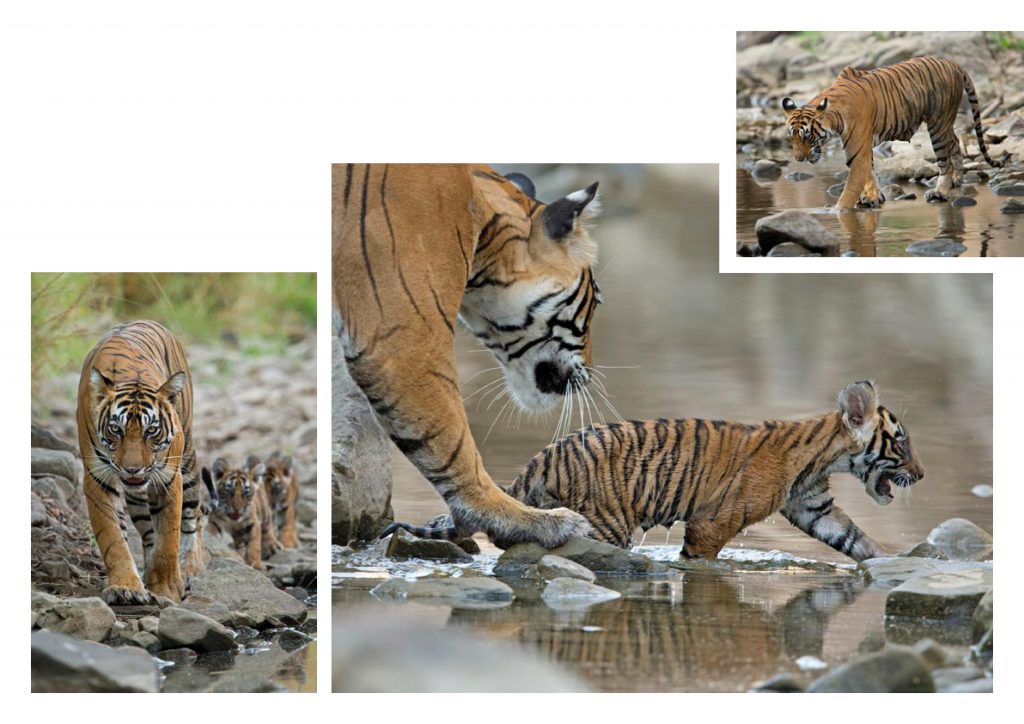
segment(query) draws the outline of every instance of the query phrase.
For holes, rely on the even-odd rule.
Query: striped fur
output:
[[[297,503],[300,491],[298,477],[291,457],[275,452],[265,461],[266,473],[265,478],[267,487],[268,499],[273,516],[275,529],[279,540],[284,548],[297,548],[299,544],[296,528]]]
[[[240,468],[231,467],[223,458],[216,459],[211,468],[202,468],[202,478],[215,502],[210,519],[219,529],[231,535],[236,549],[247,564],[259,570],[263,569],[262,561],[279,551],[282,547],[276,536],[267,489],[265,465],[250,456]]]
[[[791,141],[795,160],[816,163],[820,158],[824,142],[833,135],[841,137],[850,174],[837,204],[837,208],[879,208],[885,199],[873,170],[872,147],[884,141],[909,141],[922,122],[927,125],[939,170],[936,186],[925,193],[926,200],[934,202],[947,201],[952,188],[961,186],[963,173],[963,151],[953,128],[963,94],[967,92],[981,153],[990,165],[999,168],[1001,164],[990,159],[982,134],[979,106],[973,83],[965,69],[953,61],[931,57],[922,57],[865,72],[847,66],[831,86],[799,108],[791,98],[783,98],[782,106],[787,115],[788,135]]]
[[[91,523],[109,579],[102,596],[110,604],[148,603],[154,593],[178,601],[184,595],[186,579],[202,570],[204,562],[201,538],[196,534],[199,512],[199,494],[196,459],[192,437],[192,386],[186,356],[180,343],[164,326],[150,320],[122,324],[107,333],[86,356],[80,379],[77,412],[79,443],[85,467],[84,489]],[[145,586],[128,548],[125,509],[142,539],[145,556]]]
[[[881,506],[892,502],[892,485],[907,487],[925,475],[905,429],[891,412],[878,404],[877,392],[871,382],[857,382],[839,392],[839,409],[804,421],[768,421],[756,425],[695,419],[639,421],[596,425],[551,444],[532,459],[507,492],[517,499],[536,507],[566,506],[583,514],[592,524],[594,538],[629,548],[635,530],[686,522],[683,556],[713,558],[729,540],[746,527],[778,511],[798,528],[858,561],[885,554],[884,549],[860,530],[834,502],[829,491],[829,475],[849,471],[864,483],[866,492]],[[387,532],[399,526],[423,537],[454,538],[473,533],[439,520],[433,530],[395,524]]]
[[[487,473],[468,425],[455,369],[453,339],[456,317],[493,353],[504,373],[507,391],[521,408],[537,412],[560,404],[566,391],[589,382],[591,320],[601,297],[591,269],[596,260],[596,246],[586,231],[586,222],[596,214],[596,184],[547,205],[534,199],[532,184],[522,175],[501,176],[484,166],[347,165],[334,168],[333,209],[333,296],[339,312],[341,343],[351,376],[368,398],[384,430],[445,500],[454,519],[506,543],[533,539],[553,547],[589,529],[584,518],[568,510],[534,511],[503,493]]]

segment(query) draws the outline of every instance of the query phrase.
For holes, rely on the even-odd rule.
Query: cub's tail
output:
[[[988,164],[994,168],[1002,168],[1005,160],[998,162],[994,161],[989,155],[983,136],[980,111],[974,85],[966,70],[963,72],[964,84],[964,88],[967,94],[973,116],[975,133],[978,139],[981,152]]]

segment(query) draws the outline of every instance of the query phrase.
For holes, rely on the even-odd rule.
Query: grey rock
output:
[[[39,423],[33,422],[31,425],[31,447],[68,452],[77,455],[78,451],[77,445],[64,439],[45,426]]]
[[[157,616],[150,616],[142,616],[138,621],[138,626],[139,630],[149,633],[156,634],[158,628],[159,620]]]
[[[198,654],[193,650],[186,648],[176,648],[174,649],[165,649],[161,651],[159,657],[161,660],[170,662],[176,666],[182,667],[191,665],[197,660]]]
[[[977,171],[972,170],[965,173],[962,179],[962,184],[976,184],[981,183],[985,180],[982,174]]]
[[[50,497],[70,506],[72,502],[77,502],[78,491],[75,485],[68,479],[61,476],[33,476],[31,483],[31,490],[41,497]]]
[[[234,649],[234,635],[229,629],[216,621],[201,614],[179,607],[165,609],[160,613],[157,635],[162,643],[169,648],[187,647],[200,652],[224,651]]]
[[[415,558],[451,562],[472,562],[473,558],[453,542],[446,540],[431,540],[418,538],[407,531],[400,529],[394,532],[389,538],[386,550],[386,557],[402,560]]]
[[[219,558],[211,561],[207,568],[192,579],[191,588],[192,596],[204,597],[224,605],[233,615],[233,622],[240,624],[261,628],[301,624],[308,615],[306,606],[286,593],[277,589],[267,577],[240,561],[227,558]]]
[[[925,541],[918,544],[913,548],[899,556],[907,557],[926,558],[940,560],[948,560],[948,557],[943,550]]]
[[[791,693],[804,692],[805,688],[803,684],[798,678],[791,674],[779,674],[755,685],[750,691],[762,693]]]
[[[580,579],[564,577],[552,580],[546,585],[541,595],[542,600],[549,606],[556,609],[565,608],[580,608],[616,599],[621,597],[621,593]]]
[[[992,556],[992,547],[993,541],[991,535],[973,523],[963,518],[953,518],[945,521],[933,529],[928,535],[926,540],[944,552],[950,560],[963,561],[977,561],[990,560]]]
[[[78,461],[73,453],[67,451],[42,448],[31,448],[31,472],[33,476],[40,475],[47,475],[60,476],[73,481],[80,481],[81,477],[78,472]]]
[[[114,630],[116,618],[110,607],[100,597],[74,598],[61,598],[37,591],[32,591],[32,610],[38,615],[37,622],[40,627],[81,639],[96,641],[104,641]]]
[[[978,202],[973,198],[969,196],[958,196],[952,200],[951,204],[955,207],[967,207],[976,206]]]
[[[796,182],[804,181],[813,178],[813,174],[808,173],[800,171],[795,171],[797,172],[792,172],[786,175],[786,179]]]
[[[930,672],[922,659],[911,651],[903,649],[889,649],[866,656],[838,667],[812,682],[808,688],[809,692],[875,692],[879,693],[902,692],[933,692],[935,688]]]
[[[820,257],[822,254],[812,252],[799,244],[792,242],[785,242],[775,246],[768,252],[766,256],[771,257]]]
[[[39,496],[34,491],[31,495],[31,526],[41,526],[47,523],[48,515],[46,508]]]
[[[859,253],[853,250],[848,250],[844,252],[843,252],[841,256],[846,257],[859,257],[860,255]]]
[[[150,653],[158,653],[163,647],[160,638],[153,633],[145,631],[138,631],[128,636],[128,640],[134,645],[146,650]]]
[[[908,192],[900,195],[894,198],[895,201],[903,201],[916,200],[917,196],[914,192]]]
[[[992,587],[992,570],[979,566],[973,570],[950,571],[916,575],[890,590],[886,598],[886,617],[938,620],[954,619],[969,622],[982,598]]]
[[[835,198],[839,198],[842,194],[846,184],[840,183],[827,187],[826,193],[831,197]]]
[[[32,633],[31,650],[32,692],[124,692],[151,693],[159,690],[159,668],[148,653],[133,647],[112,648],[98,643],[83,641],[53,631],[37,631]]]
[[[198,613],[227,626],[234,626],[236,622],[236,614],[229,609],[223,602],[205,596],[192,594],[179,605],[180,608]]]
[[[1000,208],[1000,212],[1004,214],[1019,214],[1024,213],[1024,203],[1021,202],[1015,199],[1008,199]]]
[[[1018,182],[1006,182],[1000,184],[994,188],[994,191],[997,196],[1020,196],[1024,195],[1024,183]]]
[[[755,178],[764,179],[776,179],[781,175],[782,171],[780,167],[776,162],[769,159],[760,159],[753,165],[752,174]]]
[[[448,578],[422,578],[411,580],[391,578],[370,590],[373,596],[383,599],[393,598],[406,599],[410,598],[439,600],[444,603],[463,608],[490,607],[497,605],[506,605],[513,600],[514,594],[511,587],[493,578],[482,576],[464,576]]]
[[[756,153],[759,148],[758,144],[752,143],[745,143],[740,147],[740,152],[746,154],[751,154]]]
[[[568,559],[554,555],[544,555],[530,570],[533,575],[527,577],[534,577],[547,581],[552,581],[558,578],[574,578],[593,583],[596,579],[596,573]]]
[[[977,187],[973,185],[964,185],[960,187],[960,195],[968,197],[974,197],[978,195]]]
[[[984,131],[983,136],[986,142],[990,144],[997,144],[1003,142],[1007,137],[1024,135],[1024,119],[1017,115],[1011,114],[1004,119],[994,124]]]
[[[572,537],[562,546],[549,551],[536,543],[523,543],[512,546],[501,555],[494,567],[494,574],[501,576],[521,576],[530,566],[539,562],[541,558],[550,553],[570,560],[598,574],[637,576],[655,576],[672,574],[672,569],[641,554],[631,552],[606,543],[587,538]]]
[[[379,424],[365,396],[349,375],[339,341],[335,336],[332,344],[332,542],[343,546],[356,539],[371,540],[394,519],[391,504],[392,480],[391,443]]]
[[[991,589],[984,594],[976,607],[972,619],[972,641],[978,644],[993,627],[993,593]]]
[[[903,195],[904,191],[899,185],[889,183],[885,185],[882,189],[883,194],[886,199],[895,199]]]
[[[966,250],[966,246],[951,239],[936,239],[932,240],[917,241],[910,244],[906,247],[907,253],[916,256],[928,256],[949,257],[958,256]]]
[[[787,210],[759,219],[754,226],[759,245],[764,253],[768,253],[773,247],[785,242],[796,242],[810,250],[826,254],[837,252],[838,244],[835,236],[811,215],[801,211]]]
[[[891,587],[899,585],[916,576],[937,573],[960,573],[984,570],[991,574],[993,564],[972,562],[940,560],[927,558],[893,556],[870,559],[858,563],[858,569],[863,572],[867,581],[873,585],[884,587]]]

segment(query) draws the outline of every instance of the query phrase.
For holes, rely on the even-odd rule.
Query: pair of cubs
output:
[[[277,452],[263,462],[253,455],[248,456],[241,467],[233,467],[223,458],[216,459],[211,468],[202,468],[202,477],[209,490],[212,502],[212,520],[220,530],[230,533],[236,549],[249,566],[262,570],[262,561],[282,549],[298,547],[295,519],[299,485],[291,457]]]

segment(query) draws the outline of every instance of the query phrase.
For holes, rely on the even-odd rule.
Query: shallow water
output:
[[[836,198],[828,196],[826,188],[843,182],[834,175],[847,169],[840,156],[826,157],[816,165],[792,162],[783,168],[783,176],[773,181],[756,179],[739,165],[754,160],[757,156],[738,154],[737,181],[737,241],[749,243],[757,242],[754,226],[758,219],[783,210],[796,209],[812,214],[840,240],[840,253],[851,249],[861,256],[907,256],[906,247],[910,242],[940,238],[953,239],[968,247],[961,256],[1024,256],[1024,222],[1019,221],[1020,216],[1003,214],[998,210],[1009,197],[999,197],[985,184],[975,184],[977,206],[955,208],[951,203],[929,204],[923,199],[927,186],[906,182],[899,184],[904,191],[916,193],[916,200],[899,201],[887,200],[880,210],[858,210],[840,213],[833,208]],[[785,175],[795,171],[814,174],[813,178],[799,182],[786,179]]]
[[[991,275],[945,274],[718,275],[717,170],[710,166],[632,170],[628,175],[629,203],[606,190],[603,215],[592,232],[602,250],[597,274],[605,301],[594,318],[594,364],[601,366],[614,405],[625,419],[691,416],[752,422],[770,418],[801,418],[832,408],[839,388],[857,379],[875,379],[883,403],[903,419],[927,473],[924,479],[885,508],[875,505],[855,478],[839,474],[832,480],[837,502],[871,536],[894,551],[908,550],[944,519],[964,516],[991,532],[993,498],[972,495],[971,487],[992,484],[992,312]],[[510,606],[496,611],[439,613],[431,606],[430,619],[524,642],[580,670],[597,688],[612,690],[740,690],[781,670],[794,670],[796,658],[811,654],[832,663],[882,645],[884,592],[861,590],[841,568],[837,573],[688,572],[675,581],[599,582],[629,589],[625,598],[569,615],[522,596]],[[496,419],[505,399],[491,400],[500,387],[473,395],[498,372],[479,373],[497,363],[461,330],[457,336],[457,356],[471,427],[487,469],[500,484],[507,484],[551,438],[559,411],[534,419]],[[817,561],[843,563],[851,561],[775,516],[748,529],[729,544],[731,549],[780,550]],[[396,519],[421,523],[446,509],[429,484],[396,451],[393,502]],[[389,573],[377,570],[372,579],[335,581],[335,615],[343,617],[350,604],[371,601],[367,589]],[[644,544],[681,546],[684,525],[658,529],[648,531]],[[597,167],[591,175],[603,184],[617,171]],[[421,611],[422,604],[377,603],[383,617],[394,604]],[[548,189],[536,178],[542,199],[567,189]],[[613,417],[603,405],[593,418]]]

